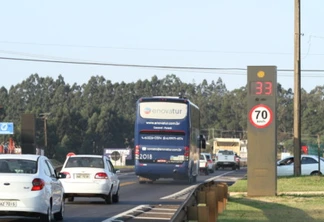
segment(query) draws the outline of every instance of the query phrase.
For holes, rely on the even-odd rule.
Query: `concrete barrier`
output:
[[[212,222],[217,221],[218,215],[223,212],[226,208],[228,197],[228,185],[225,183],[212,181],[201,184],[193,191],[191,193],[177,211],[172,218],[171,221],[178,222],[182,222],[186,221],[193,222]]]

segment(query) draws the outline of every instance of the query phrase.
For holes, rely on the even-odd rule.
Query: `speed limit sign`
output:
[[[257,128],[265,128],[271,124],[273,117],[273,113],[271,109],[267,106],[263,104],[260,104],[255,106],[250,110],[249,117],[251,124]]]

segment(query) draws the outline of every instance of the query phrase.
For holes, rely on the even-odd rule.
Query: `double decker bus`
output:
[[[206,143],[204,136],[200,134],[200,112],[198,107],[186,98],[178,97],[166,97],[155,96],[151,97],[143,97],[138,100],[136,104],[136,115],[134,136],[135,150],[135,172],[139,179],[139,183],[153,182],[161,178],[172,178],[176,180],[186,180],[190,183],[196,182],[199,171],[200,148],[205,149]]]

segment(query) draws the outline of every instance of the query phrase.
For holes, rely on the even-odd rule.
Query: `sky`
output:
[[[170,0],[156,1],[148,0],[126,1],[98,0],[94,1],[76,0],[62,1],[64,0],[48,1],[39,0],[25,1],[11,0],[0,2],[1,33],[0,38],[0,85],[8,89],[13,85],[19,84],[33,74],[57,79],[60,74],[68,84],[86,84],[92,76],[101,76],[114,83],[127,83],[150,79],[155,75],[161,79],[170,74],[176,75],[182,82],[198,84],[205,80],[210,83],[221,78],[229,91],[246,85],[247,81],[246,67],[268,65],[278,66],[277,80],[285,89],[294,88],[294,0],[207,0],[203,1],[189,0]],[[324,20],[324,0],[309,0],[301,2],[301,70],[318,70],[314,71],[301,71],[301,86],[308,92],[318,86],[324,85],[324,30],[322,24]],[[23,59],[74,62],[82,64],[26,61],[11,59]],[[204,68],[217,68],[208,70]],[[185,69],[178,67],[190,67]]]

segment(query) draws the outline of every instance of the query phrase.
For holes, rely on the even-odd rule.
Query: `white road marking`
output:
[[[114,216],[103,221],[101,222],[121,222],[124,220],[118,220],[118,218],[125,216],[134,212],[136,212],[140,210],[138,209],[149,208],[151,207],[148,205],[140,205],[136,207],[124,212]]]
[[[140,219],[147,219],[164,220],[168,220],[170,219],[163,218],[159,218],[141,217],[137,217],[132,215],[132,213],[137,212],[145,212],[141,209],[145,208],[148,209],[153,209],[148,205],[140,205],[138,206],[133,208],[127,211],[121,213],[105,220],[101,222],[123,222],[123,220],[117,219],[126,216],[135,218]],[[183,195],[194,189],[201,184],[197,184],[191,186],[176,193],[160,198],[161,199],[168,199]],[[230,171],[225,173],[208,179],[203,182],[206,182],[216,180],[219,178],[232,172],[233,171]],[[167,214],[169,213],[164,213]]]

